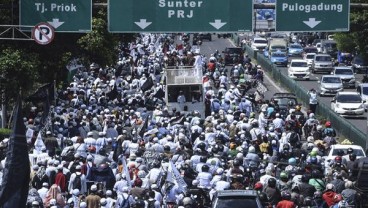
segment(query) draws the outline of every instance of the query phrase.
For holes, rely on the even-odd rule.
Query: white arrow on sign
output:
[[[140,19],[140,22],[133,22],[142,29],[144,29],[149,26],[152,22],[147,22],[147,20],[145,19]]]
[[[63,23],[64,25],[64,22],[60,22],[59,19],[55,18],[54,18],[52,22],[50,21],[47,22],[55,28],[55,29],[62,25]]]
[[[304,23],[310,27],[310,28],[314,28],[316,26],[320,23],[322,22],[320,21],[316,21],[316,19],[314,18],[309,18],[309,20],[307,21],[303,21],[303,23]]]
[[[218,30],[219,29],[222,27],[226,24],[228,23],[224,22],[220,22],[222,21],[219,19],[215,19],[215,22],[209,22],[209,24],[210,24]]]

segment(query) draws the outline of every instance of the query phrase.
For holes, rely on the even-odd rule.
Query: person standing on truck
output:
[[[184,94],[182,90],[179,92],[179,95],[177,99],[177,101],[180,107],[180,111],[183,111],[184,110],[184,106],[186,102],[186,99]]]

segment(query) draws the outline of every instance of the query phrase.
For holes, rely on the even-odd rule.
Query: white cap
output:
[[[96,185],[92,185],[90,189],[92,190],[90,191],[97,191],[97,186]]]
[[[122,188],[122,192],[128,192],[129,190],[130,189],[126,186]],[[97,187],[96,186],[96,188],[97,188]]]
[[[86,202],[81,202],[79,206],[81,207],[79,208],[87,208],[87,206]]]
[[[72,194],[75,195],[75,196],[80,194],[80,190],[78,189],[73,189]]]
[[[57,201],[56,203],[56,199],[51,199],[50,201],[50,205],[56,205]]]

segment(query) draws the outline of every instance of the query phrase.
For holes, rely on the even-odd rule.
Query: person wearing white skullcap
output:
[[[87,199],[85,200],[89,208],[97,208],[100,202],[101,197],[98,194],[97,196],[97,191],[98,189],[96,185],[95,184],[91,186],[89,195],[85,198]]]
[[[45,181],[42,185],[42,188],[38,190],[38,192],[42,200],[43,201],[46,197],[47,193],[49,189],[49,184],[46,182]]]
[[[132,207],[134,206],[136,202],[134,198],[129,193],[129,189],[128,187],[124,187],[121,194],[118,195],[117,198],[115,205],[117,208],[122,207]],[[127,203],[130,206],[126,206]]]

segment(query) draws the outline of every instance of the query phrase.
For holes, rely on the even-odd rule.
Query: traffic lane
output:
[[[304,88],[304,89],[309,90],[313,88],[317,90],[318,92],[319,88],[319,85],[317,77],[320,79],[320,77],[326,74],[311,74],[311,76],[310,81],[300,80],[296,80],[297,83]],[[368,113],[363,113],[365,114],[361,117],[354,118],[352,117],[344,117],[345,119],[358,128],[364,132],[367,132],[367,119]],[[328,96],[324,97],[319,97],[319,102],[324,104],[330,107],[333,96]],[[279,67],[280,71],[284,74],[287,75],[287,68],[285,67]],[[356,91],[356,89],[349,89],[345,88],[344,91]],[[294,56],[293,58],[290,59],[294,59]]]
[[[217,50],[221,53],[222,57],[223,57],[222,51],[227,47],[236,47],[234,43],[229,39],[219,38],[215,35],[212,34],[212,41],[206,41],[208,40],[203,41],[201,47],[200,45],[201,54],[203,54],[207,57],[208,57]],[[267,87],[268,91],[267,90],[264,94],[264,99],[271,99],[274,93],[279,92],[284,92],[286,91],[281,88],[275,83],[274,83],[272,79],[267,76],[265,76],[263,84]],[[231,66],[226,66],[229,70],[230,72]]]

